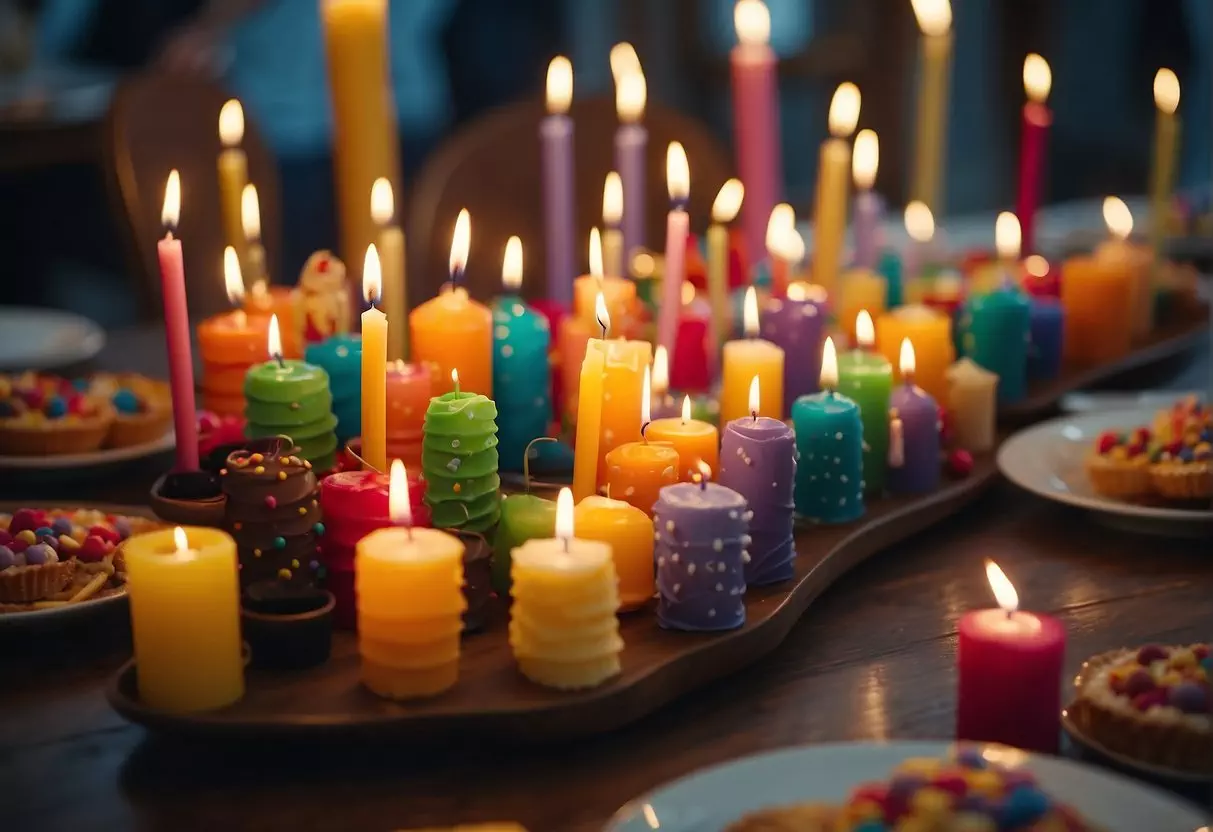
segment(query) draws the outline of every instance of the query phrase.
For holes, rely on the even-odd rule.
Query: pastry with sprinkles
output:
[[[0,375],[0,455],[23,456],[42,456],[86,453],[97,450],[105,444],[115,418],[114,408],[106,398],[92,394],[87,379],[74,381],[53,376],[27,373],[19,376]]]

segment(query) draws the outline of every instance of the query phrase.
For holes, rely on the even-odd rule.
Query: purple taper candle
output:
[[[619,173],[623,188],[623,208],[622,227],[624,254],[624,274],[629,276],[631,260],[637,249],[645,246],[645,211],[647,131],[641,122],[647,97],[647,88],[644,76],[638,67],[621,75],[616,86],[616,106],[619,125],[615,134],[615,168]]]
[[[872,129],[863,129],[857,134],[854,143],[852,157],[852,172],[856,190],[853,213],[854,265],[860,268],[875,271],[878,265],[881,247],[880,230],[883,213],[883,203],[879,195],[873,191],[879,160],[879,146],[877,134]]]
[[[912,346],[908,338],[903,340],[901,347],[900,366],[905,383],[895,388],[890,398],[890,431],[886,487],[891,494],[918,494],[931,492],[939,486],[941,471],[940,455],[941,445],[938,405],[930,395],[912,383],[915,366]]]
[[[575,272],[574,245],[575,209],[574,179],[573,122],[568,112],[572,97],[573,81],[571,62],[563,56],[556,56],[549,64],[546,87],[547,116],[541,121],[540,132],[542,152],[548,292],[546,297],[568,311],[571,304]]]
[[[760,313],[760,336],[782,348],[787,358],[784,363],[784,417],[790,414],[792,405],[798,397],[818,392],[824,332],[828,316],[827,299],[823,288],[794,283],[788,286],[788,296],[784,298],[768,297]]]
[[[671,367],[677,366],[675,343],[682,304],[682,287],[685,277],[685,263],[687,239],[689,232],[689,218],[686,210],[689,198],[689,170],[685,152],[680,142],[670,142],[667,153],[667,184],[670,201],[670,210],[668,214],[664,269],[660,305],[658,315],[657,344],[666,348]]]

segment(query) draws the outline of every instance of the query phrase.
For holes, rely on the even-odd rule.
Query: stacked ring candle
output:
[[[229,245],[224,252],[224,274],[228,297],[235,308],[231,311],[207,319],[198,325],[197,336],[202,362],[202,405],[206,410],[222,415],[243,416],[245,406],[244,385],[248,369],[263,360],[270,318],[264,316],[247,314],[241,307],[245,291],[236,250]]]
[[[454,391],[433,398],[425,415],[423,450],[423,468],[427,484],[426,500],[432,510],[434,525],[439,528],[458,528],[481,533],[488,531],[496,524],[500,513],[499,496],[500,478],[498,472],[497,408],[492,400],[481,394],[461,391],[458,371],[451,371]]]

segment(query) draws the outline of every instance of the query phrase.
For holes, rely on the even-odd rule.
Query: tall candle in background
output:
[[[876,270],[881,248],[880,229],[883,212],[881,199],[873,189],[879,164],[879,141],[876,131],[864,128],[856,135],[852,155],[852,176],[856,190],[855,203],[853,211],[854,265],[865,270]]]
[[[623,211],[623,189],[621,177],[616,171],[609,171],[604,182],[602,215],[603,221],[602,243],[603,271],[606,276],[617,278],[628,278],[624,265],[623,248],[623,238],[621,226]]]
[[[549,63],[546,85],[546,105],[548,115],[541,121],[540,128],[543,168],[546,263],[548,285],[547,298],[567,309],[572,299],[572,282],[575,275],[574,246],[575,212],[575,186],[573,141],[574,125],[568,113],[573,93],[573,69],[570,61],[565,56],[557,56]]]
[[[361,367],[362,373],[361,387],[362,403],[361,413],[362,425],[362,457],[370,467],[382,472],[387,471],[386,430],[386,372],[388,329],[388,318],[374,305],[380,300],[381,286],[380,262],[374,244],[367,249],[362,275],[363,297],[371,306],[361,315],[362,349]]]
[[[798,282],[789,284],[785,298],[768,297],[761,311],[761,336],[783,350],[785,357],[783,368],[783,412],[772,416],[787,417],[795,400],[801,396],[817,392],[821,362],[821,352],[828,315],[827,295],[822,287]],[[795,356],[791,361],[786,356]]]
[[[372,188],[370,208],[372,217],[378,229],[377,246],[382,282],[382,304],[388,319],[393,322],[388,334],[388,359],[394,361],[408,358],[408,315],[407,286],[405,268],[405,240],[403,232],[399,225],[394,223],[394,196],[391,184],[387,178],[382,177],[376,180]]]
[[[269,281],[267,259],[262,240],[262,231],[258,192],[255,185],[247,182],[241,192],[240,214],[245,247],[245,278],[250,282],[253,296],[266,293]]]
[[[785,354],[779,346],[759,337],[759,319],[755,289],[751,286],[746,293],[743,316],[745,338],[731,341],[724,345],[722,367],[722,385],[720,397],[720,418],[722,424],[749,414],[749,390],[752,379],[759,375],[762,391],[761,414],[782,419],[784,407],[784,393],[783,389]]]
[[[676,415],[680,412],[680,405],[670,393],[668,354],[664,347],[659,346],[655,349],[651,377],[651,393],[648,400],[651,408],[651,418],[664,418]]]
[[[577,501],[597,492],[597,480],[605,368],[605,344],[610,324],[610,320],[602,294],[598,293],[596,301],[596,312],[601,330],[601,338],[588,340],[581,365],[578,390],[577,428],[575,433],[573,495]]]
[[[914,384],[915,356],[912,344],[908,338],[902,341],[899,365],[904,382],[893,391],[889,399],[888,454],[887,487],[891,494],[924,494],[932,492],[938,487],[941,469],[940,458],[941,444],[938,405],[935,399]]]
[[[729,266],[729,225],[738,214],[746,192],[740,179],[732,178],[725,182],[714,200],[711,213],[712,221],[706,234],[707,256],[707,282],[712,314],[712,342],[716,350],[722,348],[730,333],[728,300]]]
[[[1180,121],[1176,113],[1180,99],[1180,86],[1176,74],[1169,68],[1161,68],[1156,73],[1153,86],[1156,115],[1152,163],[1149,186],[1150,206],[1150,233],[1149,240],[1155,252],[1159,252],[1166,237],[1167,222],[1170,200],[1175,181],[1180,133]]]
[[[241,217],[241,200],[244,187],[248,182],[248,158],[241,145],[245,129],[245,121],[242,106],[237,99],[229,99],[222,107],[219,114],[218,127],[222,150],[219,155],[217,164],[221,219],[224,232],[225,244],[234,248],[243,266],[247,270],[244,234]]]
[[[690,175],[685,152],[680,142],[671,142],[667,151],[667,186],[670,202],[667,224],[664,273],[662,280],[662,293],[658,321],[657,344],[666,347],[672,362],[677,364],[678,358],[674,351],[678,319],[681,307],[681,293],[685,272],[686,243],[689,231],[689,217],[686,209],[689,201]],[[627,193],[625,179],[625,199]]]
[[[860,91],[853,83],[843,82],[834,92],[829,111],[828,124],[831,137],[821,144],[819,160],[814,220],[814,239],[813,281],[831,293],[837,284],[847,220],[847,194],[850,180],[851,150],[849,138],[857,123],[860,109]]]
[[[1133,217],[1127,205],[1119,197],[1109,196],[1103,201],[1103,214],[1110,236],[1096,247],[1094,255],[1097,260],[1116,266],[1130,269],[1132,273],[1133,294],[1131,331],[1134,338],[1140,339],[1146,337],[1153,327],[1154,303],[1152,280],[1152,269],[1155,251],[1150,246],[1134,242],[1130,239],[1134,226]]]
[[[243,392],[245,375],[251,366],[263,360],[268,334],[269,317],[250,316],[241,307],[245,293],[239,261],[235,248],[227,245],[224,252],[224,279],[228,297],[234,308],[205,320],[197,326],[197,337],[202,366],[201,386],[204,409],[223,415],[243,416],[245,405]]]
[[[902,262],[902,285],[910,284],[922,277],[925,267],[931,264],[936,255],[934,246],[935,226],[934,218],[930,208],[922,201],[910,201],[904,211],[904,223],[909,240],[903,253]]]
[[[184,282],[184,267],[181,241],[173,236],[179,219],[181,206],[181,189],[179,173],[174,168],[167,179],[161,219],[167,234],[157,245],[166,330],[166,349],[168,358],[176,440],[176,469],[184,472],[199,468],[194,379],[186,292]]]
[[[244,310],[251,316],[278,316],[283,332],[283,355],[287,358],[300,358],[302,354],[302,329],[297,320],[297,296],[293,288],[282,286],[272,286],[267,268],[266,252],[262,244],[262,228],[259,198],[256,186],[250,183],[245,185],[241,197],[241,220],[245,243],[245,258],[242,262],[248,264],[248,270],[243,274],[249,289],[244,298]]]
[[[775,54],[769,44],[771,23],[769,10],[761,0],[739,0],[734,9],[734,21],[738,42],[730,54],[735,145],[738,171],[748,193],[744,214],[742,218],[747,258],[757,263],[765,249],[767,220],[780,195],[782,176],[780,129]]]
[[[867,310],[859,310],[853,327],[856,332],[856,348],[838,357],[838,392],[854,401],[858,405],[863,426],[864,448],[863,456],[864,490],[870,494],[881,494],[884,489],[889,437],[889,401],[892,385],[892,367],[889,361],[874,349],[875,337],[873,320]]]
[[[1023,109],[1023,118],[1017,206],[1016,213],[1022,226],[1022,250],[1030,254],[1035,252],[1035,215],[1040,203],[1040,189],[1043,181],[1048,133],[1053,115],[1045,103],[1051,87],[1051,70],[1046,60],[1036,53],[1030,53],[1025,59],[1023,69],[1023,81],[1028,100]]]
[[[796,261],[795,239],[799,236],[795,229],[795,212],[790,204],[780,203],[773,208],[768,219],[765,235],[765,249],[768,254],[770,269],[770,296],[776,298],[784,298],[791,278],[791,273]],[[803,257],[803,240],[801,240],[800,257]]]
[[[619,173],[622,181],[624,202],[622,224],[624,261],[629,264],[636,249],[645,247],[645,212],[647,131],[641,122],[647,98],[647,84],[639,63],[633,50],[631,60],[616,78],[616,107],[619,124],[615,134],[615,168]]]
[[[936,214],[943,214],[943,162],[946,157],[952,44],[950,0],[911,0],[914,13],[922,34],[919,45],[919,67],[915,139],[910,196],[925,203]]]

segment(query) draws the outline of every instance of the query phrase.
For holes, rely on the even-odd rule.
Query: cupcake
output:
[[[1096,492],[1107,497],[1130,500],[1147,496],[1151,490],[1151,470],[1149,448],[1151,435],[1149,429],[1141,427],[1125,434],[1109,431],[1100,435],[1086,460],[1085,467],[1088,479]]]
[[[1154,452],[1149,469],[1151,485],[1154,491],[1165,499],[1179,501],[1208,501],[1213,495],[1213,428],[1207,426],[1186,430],[1182,438],[1174,440]]]
[[[105,442],[107,447],[127,447],[149,443],[161,438],[169,430],[173,416],[170,390],[167,383],[134,374],[96,376],[91,383],[94,395],[107,399],[114,410],[115,416]]]
[[[94,395],[65,379],[27,374],[20,377],[0,376],[0,454],[19,456],[42,456],[85,453],[99,449],[105,441],[114,419],[114,411],[109,402]]]

